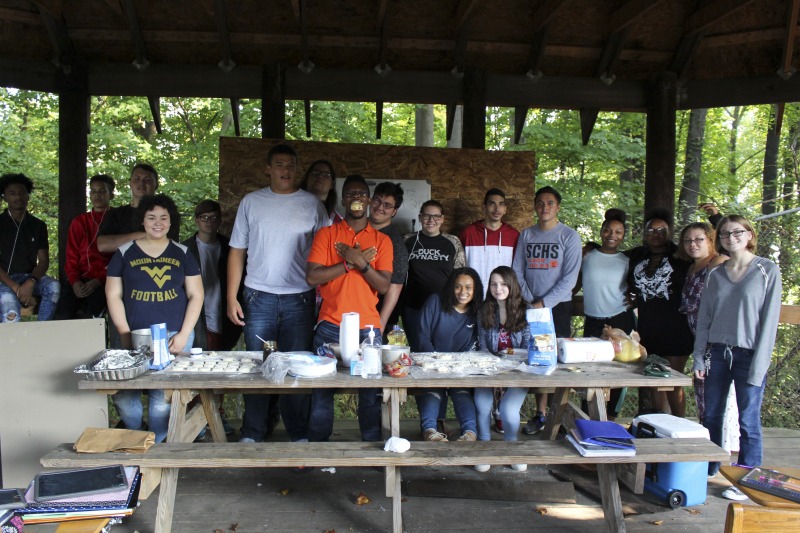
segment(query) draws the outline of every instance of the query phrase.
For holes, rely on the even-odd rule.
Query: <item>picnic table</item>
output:
[[[108,394],[127,389],[166,389],[172,402],[167,444],[156,444],[147,454],[122,457],[118,452],[81,457],[63,445],[41,460],[44,466],[70,467],[124,462],[162,470],[159,476],[144,476],[162,481],[155,529],[158,533],[170,531],[179,467],[383,466],[385,470],[387,496],[393,497],[393,531],[402,532],[400,485],[400,467],[425,465],[524,464],[596,464],[603,508],[608,531],[625,532],[616,466],[654,462],[695,461],[727,461],[728,453],[704,439],[650,439],[641,442],[635,457],[583,457],[563,440],[556,441],[561,423],[570,428],[576,415],[606,421],[605,393],[609,388],[638,387],[666,390],[691,384],[691,378],[673,370],[668,378],[643,376],[642,366],[612,362],[598,363],[560,364],[551,375],[535,375],[516,371],[492,375],[477,375],[443,378],[393,378],[386,376],[377,381],[349,375],[343,368],[328,378],[300,379],[287,376],[283,384],[271,383],[260,374],[220,375],[205,373],[148,372],[135,379],[115,382],[81,381],[78,388]],[[383,452],[381,443],[228,443],[222,425],[216,393],[278,394],[307,393],[314,388],[332,388],[347,391],[375,387],[383,389],[383,424],[385,436],[398,436],[400,427],[400,405],[406,401],[409,390],[448,387],[523,387],[553,391],[554,397],[543,439],[520,442],[488,442],[460,443],[456,446],[440,443],[414,442],[410,451],[403,454]],[[584,390],[589,407],[588,415],[570,405],[569,396],[572,390]],[[215,443],[191,443],[207,422]],[[198,394],[202,403],[187,412],[187,404]],[[146,495],[153,486],[143,488]]]

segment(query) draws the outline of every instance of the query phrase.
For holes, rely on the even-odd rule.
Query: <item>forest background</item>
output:
[[[800,264],[798,205],[800,104],[786,104],[781,128],[776,128],[776,106],[756,106],[684,111],[678,113],[676,143],[676,234],[684,224],[706,218],[697,205],[710,201],[724,213],[738,213],[758,220],[759,253],[780,264],[783,280],[783,303],[797,304]],[[646,121],[644,114],[601,112],[588,145],[582,145],[578,110],[530,109],[519,145],[513,143],[514,109],[488,108],[485,147],[490,150],[527,150],[536,152],[535,186],[553,185],[564,196],[559,219],[579,231],[584,241],[598,240],[604,210],[615,206],[628,212],[629,229],[624,249],[640,244],[643,213]],[[157,133],[146,98],[92,96],[87,167],[88,176],[104,172],[118,181],[113,206],[129,202],[128,176],[136,161],[151,162],[160,172],[160,191],[173,197],[184,214],[181,235],[184,239],[194,232],[192,208],[201,199],[218,197],[219,136],[235,136],[230,101],[217,99],[161,98],[162,133]],[[57,275],[58,135],[58,95],[0,88],[0,173],[23,172],[36,183],[28,209],[50,227],[51,275]],[[307,138],[303,102],[289,101],[286,108],[287,139],[392,145],[459,146],[458,134],[446,141],[444,106],[417,106],[409,104],[384,104],[381,138],[376,140],[376,108],[371,103],[311,102],[311,136]],[[800,404],[800,326],[782,324],[767,383],[763,412],[764,426],[800,428],[800,415],[795,407]],[[239,105],[241,136],[261,137],[261,109],[259,100],[240,100]],[[635,413],[634,402],[627,402],[622,416]],[[580,319],[574,325],[582,331]]]

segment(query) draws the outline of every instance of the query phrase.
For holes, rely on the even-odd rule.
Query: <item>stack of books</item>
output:
[[[122,517],[131,515],[138,504],[141,476],[138,466],[124,467],[126,480],[125,486],[112,491],[66,496],[55,501],[37,501],[33,482],[25,493],[26,506],[15,510],[16,514],[21,516],[25,524],[31,524],[55,522],[62,522],[107,517]]]
[[[610,421],[580,420],[575,420],[576,427],[567,434],[567,439],[581,455],[586,457],[609,456],[634,456],[636,452],[634,437],[630,434],[620,425]]]

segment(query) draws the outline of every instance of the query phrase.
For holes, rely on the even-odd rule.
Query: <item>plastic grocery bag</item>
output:
[[[632,331],[630,335],[626,334],[623,330],[606,325],[603,330],[602,338],[611,341],[614,348],[615,354],[614,360],[622,362],[631,363],[638,362],[647,356],[647,350],[639,343],[640,339],[639,335],[636,331]]]
[[[530,331],[530,341],[528,349],[528,365],[543,366],[551,366],[557,364],[557,346],[556,337],[552,313],[550,308],[542,308],[540,309],[528,309],[526,312],[526,317]]]

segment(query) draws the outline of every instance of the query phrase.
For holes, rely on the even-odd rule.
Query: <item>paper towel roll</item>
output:
[[[351,312],[342,314],[342,319],[340,327],[339,341],[341,352],[341,359],[344,366],[349,368],[351,360],[358,360],[360,321],[359,313],[355,312]]]

